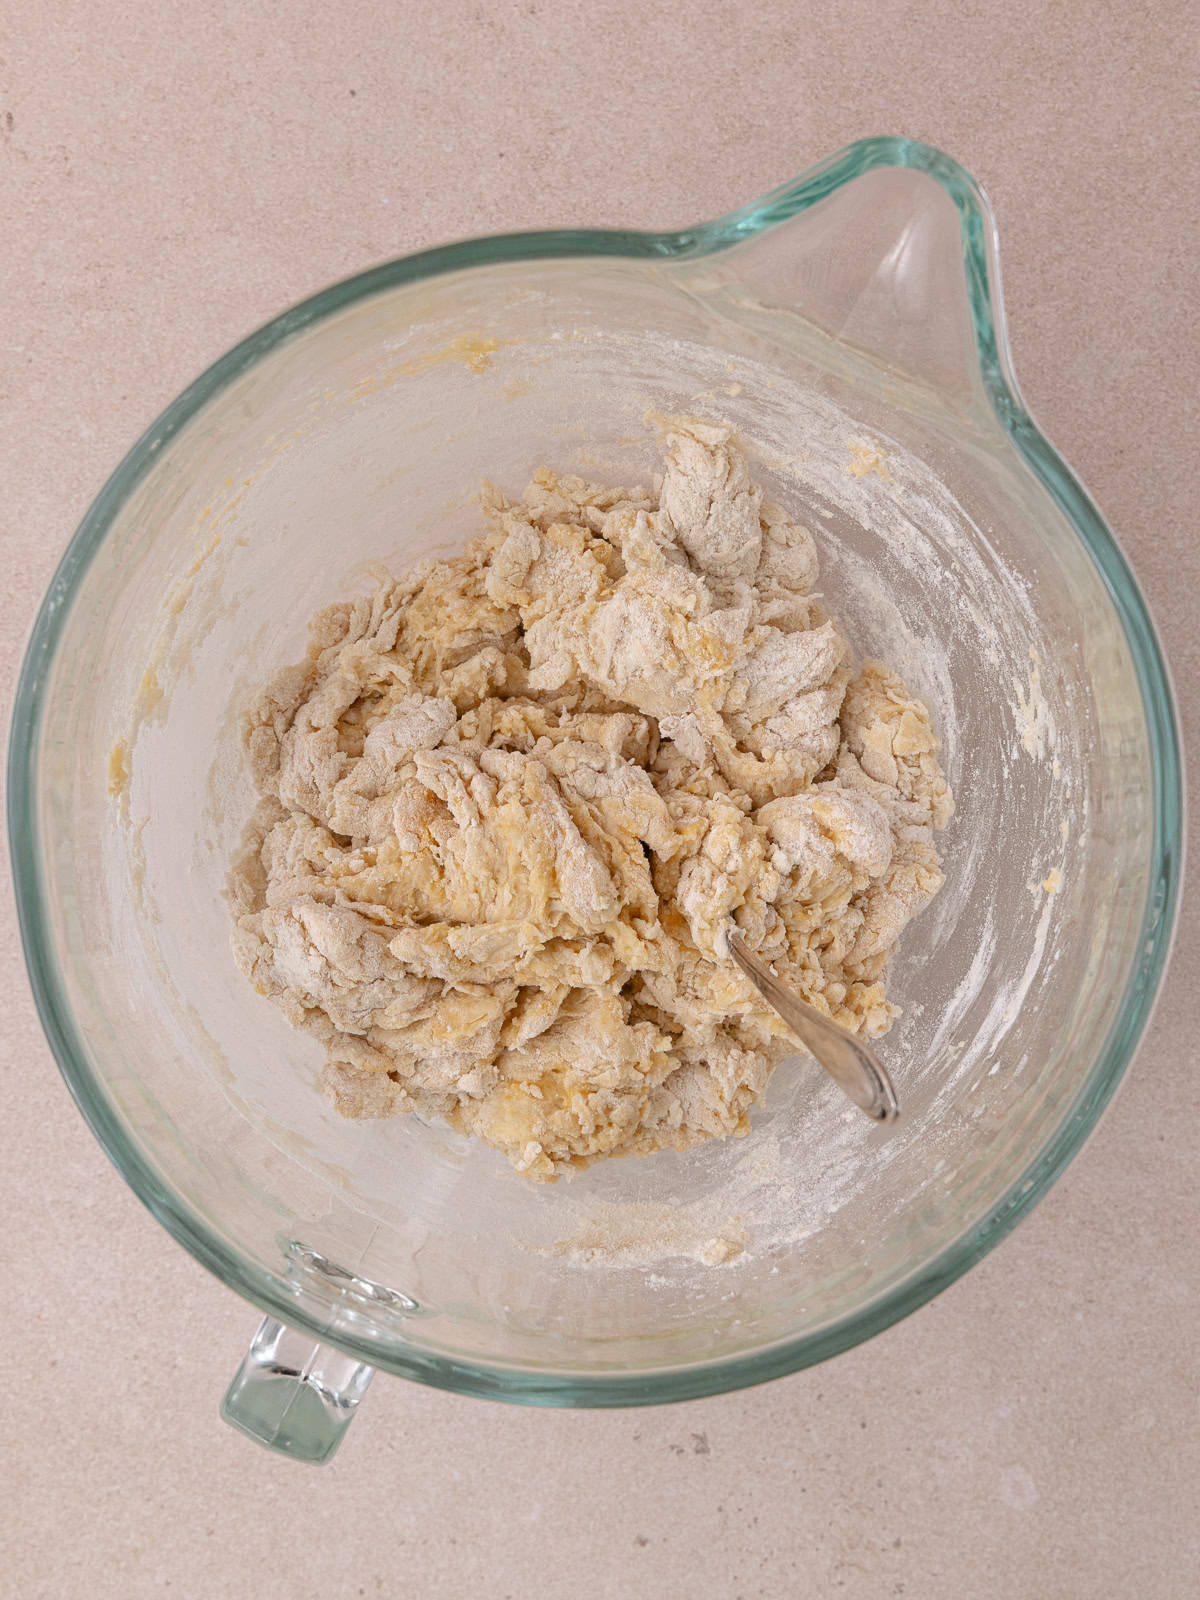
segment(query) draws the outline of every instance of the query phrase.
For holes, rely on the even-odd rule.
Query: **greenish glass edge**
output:
[[[1034,423],[1018,392],[1005,334],[992,213],[982,193],[965,169],[942,152],[912,139],[875,138],[851,145],[758,202],[698,228],[672,233],[566,230],[484,237],[420,252],[339,282],[280,315],[246,338],[195,380],[139,439],[101,490],[66,550],[35,621],[17,688],[8,753],[9,840],[20,927],[35,1001],[45,1033],[80,1112],[115,1166],[157,1219],[200,1263],[255,1306],[383,1370],[465,1394],[533,1405],[611,1407],[684,1400],[759,1383],[825,1360],[882,1331],[926,1303],[992,1249],[1051,1187],[1090,1133],[1119,1083],[1148,1017],[1170,952],[1183,863],[1183,782],[1179,738],[1169,675],[1144,598],[1115,539],[1085,489]],[[54,651],[58,625],[118,509],[153,465],[159,451],[215,395],[272,350],[317,321],[387,288],[467,268],[509,261],[596,256],[681,260],[715,253],[787,221],[858,177],[887,166],[921,171],[942,185],[961,215],[964,266],[981,378],[994,411],[1023,459],[1074,526],[1096,564],[1125,628],[1145,707],[1155,788],[1152,883],[1144,915],[1140,951],[1107,1042],[1075,1104],[1045,1148],[983,1219],[871,1306],[814,1334],[739,1356],[641,1374],[548,1373],[451,1360],[410,1346],[390,1359],[373,1345],[310,1315],[282,1280],[243,1267],[196,1214],[175,1197],[128,1135],[91,1068],[69,1009],[44,922],[34,783],[44,675]]]

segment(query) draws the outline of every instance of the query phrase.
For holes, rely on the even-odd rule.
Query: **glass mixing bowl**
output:
[[[945,155],[905,140],[858,143],[742,212],[674,234],[559,231],[473,240],[396,261],[326,290],[253,334],[194,383],[138,442],[101,493],[69,547],[36,622],[20,685],[11,741],[11,841],[27,960],[46,1032],[83,1114],[127,1181],[185,1248],[268,1315],[224,1404],[231,1421],[307,1460],[330,1454],[375,1368],[475,1395],[541,1404],[611,1406],[692,1397],[756,1382],[834,1355],[912,1311],[981,1257],[1047,1190],[1096,1122],[1139,1038],[1167,957],[1180,865],[1181,773],[1169,685],[1150,619],[1127,564],[1085,491],[1028,416],[1011,373],[1000,307],[993,222],[976,184]],[[944,839],[946,889],[904,936],[891,987],[904,1013],[882,1045],[904,1108],[894,1129],[869,1124],[806,1059],[780,1067],[749,1135],[683,1154],[614,1161],[551,1187],[529,1185],[493,1153],[418,1121],[344,1122],[313,1087],[322,1052],[249,988],[230,956],[226,868],[254,799],[239,759],[237,713],[270,670],[303,654],[306,618],[331,598],[369,585],[372,571],[461,546],[482,524],[473,496],[483,475],[517,491],[540,463],[627,483],[654,471],[648,409],[725,417],[751,442],[759,480],[815,531],[827,597],[860,651],[891,660],[935,709],[959,811]]]

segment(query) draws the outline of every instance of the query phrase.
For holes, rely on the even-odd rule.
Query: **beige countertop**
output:
[[[462,234],[556,224],[676,226],[756,197],[856,136],[907,133],[944,147],[979,177],[997,209],[1016,367],[1038,419],[1088,483],[1132,557],[1167,640],[1193,748],[1197,742],[1197,506],[1196,35],[1186,5],[866,2],[806,8],[779,0],[694,6],[614,0],[465,4],[67,0],[10,8],[0,36],[0,471],[4,567],[0,655],[6,695],[36,603],[85,505],[142,427],[210,360],[286,303],[377,260]],[[906,1596],[913,1600],[1194,1595],[1200,1552],[1195,1148],[1200,1106],[1197,916],[1186,910],[1171,977],[1127,1084],[1083,1156],[1012,1238],[925,1310],[827,1366],[755,1390],[666,1409],[539,1414],[379,1379],[338,1460],[321,1473],[268,1456],[222,1426],[215,1407],[258,1318],[174,1244],[117,1178],[70,1103],[33,1015],[8,898],[2,906],[5,1427],[0,1489],[0,1592],[25,1600],[415,1595],[493,1600],[642,1593],[664,1600]]]

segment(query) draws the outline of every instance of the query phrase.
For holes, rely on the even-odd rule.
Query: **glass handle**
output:
[[[222,1403],[221,1416],[231,1425],[267,1447],[299,1461],[322,1465],[333,1457],[376,1370],[269,1318],[264,1318]]]

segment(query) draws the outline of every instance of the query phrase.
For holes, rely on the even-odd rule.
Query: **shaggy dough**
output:
[[[604,488],[542,469],[516,504],[489,486],[482,498],[490,529],[456,559],[430,563],[368,597],[332,605],[313,621],[308,659],[273,676],[246,720],[247,754],[263,797],[233,871],[236,958],[255,986],[327,1046],[324,1086],[341,1112],[359,1118],[414,1111],[486,1140],[529,1176],[546,1180],[600,1156],[689,1146],[741,1131],[775,1064],[797,1048],[781,1022],[726,957],[722,924],[731,912],[749,942],[840,1025],[878,1036],[892,1022],[883,981],[896,938],[943,882],[933,836],[953,810],[927,710],[885,665],[851,666],[847,642],[812,593],[818,565],[811,535],[762,498],[725,426],[671,421],[660,493]]]

